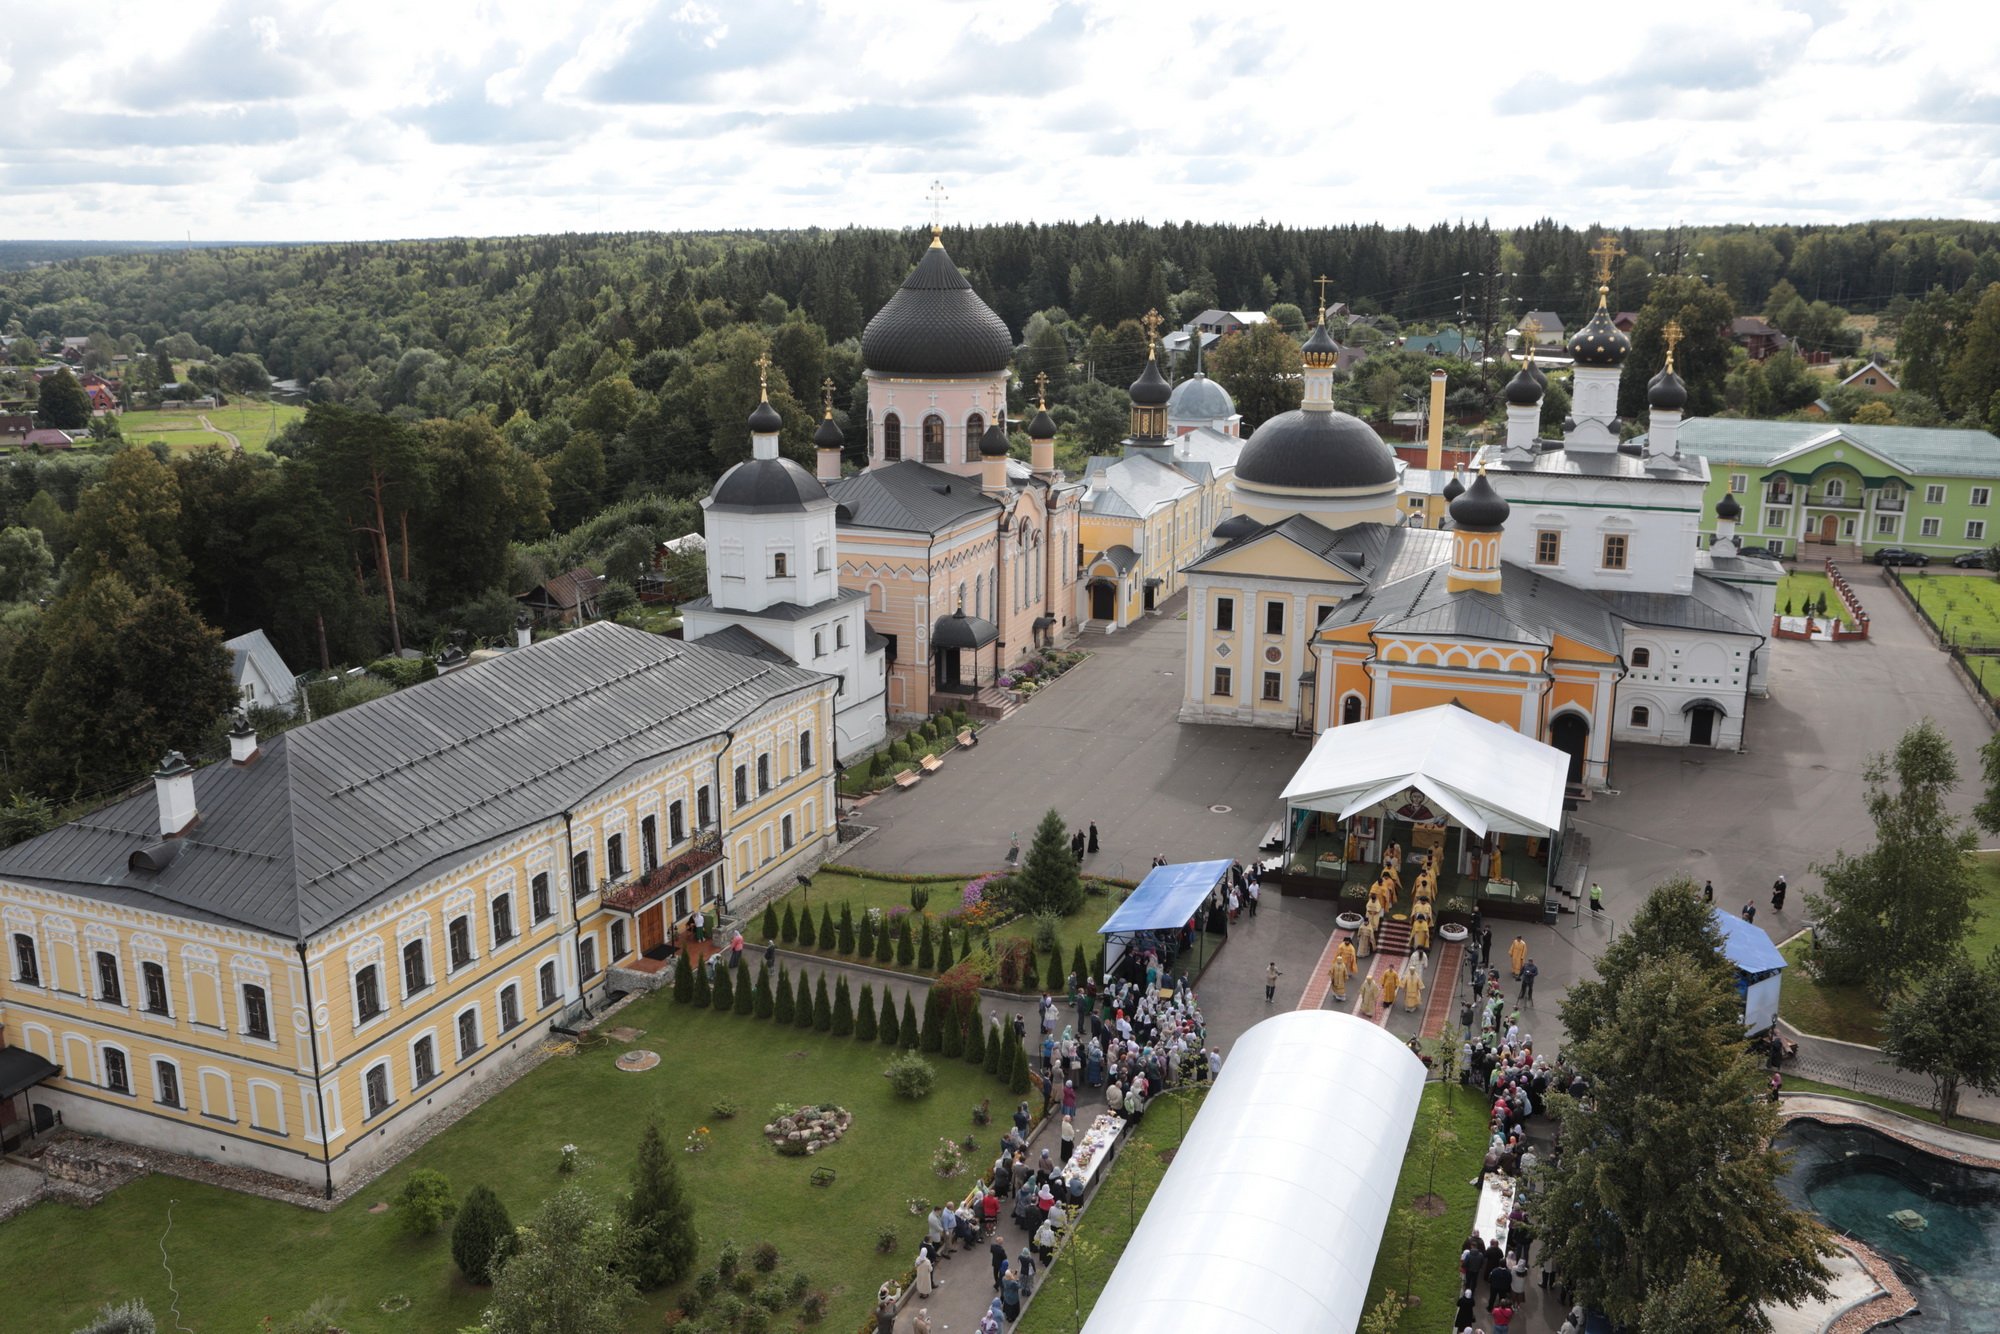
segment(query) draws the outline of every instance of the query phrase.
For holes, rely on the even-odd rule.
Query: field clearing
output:
[[[299,406],[250,401],[202,411],[172,410],[133,411],[123,414],[120,424],[126,440],[136,443],[164,442],[173,450],[190,450],[209,445],[228,447],[226,433],[235,435],[245,451],[261,451],[284,425],[303,416],[305,410]],[[206,418],[208,429],[201,424]]]
[[[1896,572],[1904,590],[1921,606],[1942,635],[1963,648],[2000,648],[2000,582],[1981,574],[1931,574],[1920,571]]]

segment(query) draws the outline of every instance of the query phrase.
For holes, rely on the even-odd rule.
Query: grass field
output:
[[[1963,647],[2000,648],[2000,582],[1979,573],[1927,575],[1921,572],[1898,570],[1897,575],[1904,589],[1920,604],[1945,637]]]
[[[1816,607],[1818,599],[1824,594],[1828,616],[1837,618],[1845,625],[1852,629],[1853,622],[1827,577],[1819,572],[1788,571],[1779,581],[1775,604],[1778,612],[1783,615],[1789,603],[1794,610],[1794,614],[1803,615],[1809,600]]]
[[[1841,1097],[1881,1107],[1933,1125],[1942,1125],[1940,1117],[1927,1106],[1919,1106],[1870,1093],[1851,1090],[1840,1086],[1785,1074],[1784,1090],[1788,1092],[1821,1094]],[[1951,1122],[1950,1129],[1987,1139],[2000,1140],[2000,1124],[1970,1118],[1962,1113]]]
[[[127,412],[119,420],[125,439],[134,443],[166,442],[173,449],[196,449],[207,445],[228,446],[224,432],[235,435],[245,451],[263,451],[273,436],[286,424],[305,415],[302,407],[254,401],[246,401],[204,411],[167,410]],[[214,429],[205,429],[200,422],[204,417]]]
[[[554,1058],[425,1146],[329,1215],[161,1176],[136,1181],[89,1211],[45,1203],[0,1227],[0,1251],[10,1258],[5,1327],[12,1334],[64,1334],[111,1298],[141,1297],[170,1329],[169,1294],[159,1246],[164,1234],[186,1326],[203,1331],[248,1331],[330,1294],[341,1302],[340,1323],[354,1334],[408,1334],[459,1329],[476,1321],[486,1296],[457,1279],[445,1233],[413,1241],[403,1236],[394,1213],[370,1213],[370,1206],[391,1199],[414,1168],[444,1171],[460,1197],[476,1183],[493,1187],[519,1224],[561,1183],[576,1181],[606,1205],[623,1195],[644,1124],[656,1116],[671,1149],[698,1125],[710,1127],[713,1147],[701,1156],[674,1153],[693,1198],[704,1267],[725,1239],[776,1244],[787,1273],[797,1267],[832,1296],[823,1329],[847,1334],[861,1324],[878,1283],[902,1270],[922,1229],[905,1202],[943,1189],[928,1164],[940,1136],[964,1136],[974,1103],[995,1093],[995,1081],[961,1061],[936,1060],[937,1088],[919,1104],[897,1100],[881,1075],[888,1049],[742,1017],[674,1006],[665,990],[624,1009],[614,1021],[646,1031],[635,1045],[661,1054],[658,1067],[636,1075],[615,1069],[619,1043]],[[837,1101],[855,1115],[853,1127],[837,1145],[810,1160],[778,1157],[760,1136],[766,1112],[778,1101]],[[625,1330],[655,1330],[672,1304],[669,1292],[650,1295],[629,1309]],[[572,1178],[556,1172],[563,1144],[579,1145],[586,1165]],[[898,1241],[887,1260],[875,1251],[877,1230],[895,1227]],[[808,1185],[813,1167],[833,1168],[838,1180],[822,1189]],[[731,1120],[715,1119],[710,1107],[724,1097],[741,1108]],[[997,1131],[988,1130],[973,1162],[990,1153]]]
[[[1458,1256],[1477,1205],[1478,1189],[1468,1184],[1483,1162],[1487,1142],[1486,1101],[1454,1083],[1432,1082],[1426,1085],[1395,1191],[1394,1204],[1373,1269],[1364,1312],[1373,1309],[1386,1293],[1408,1291],[1416,1302],[1404,1311],[1398,1329],[1403,1334],[1424,1334],[1447,1326],[1459,1291]],[[1443,1204],[1442,1212],[1431,1215],[1411,1207],[1431,1191]],[[1434,1170],[1431,1153],[1434,1129],[1452,1137],[1438,1142]]]

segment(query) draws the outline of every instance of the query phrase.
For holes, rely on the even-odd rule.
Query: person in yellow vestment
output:
[[[1369,957],[1374,953],[1375,930],[1365,921],[1355,934],[1355,944],[1359,957]]]
[[[1360,1014],[1373,1019],[1380,1002],[1380,990],[1372,974],[1363,978],[1360,988]]]
[[[1342,949],[1336,947],[1330,971],[1330,979],[1331,989],[1336,999],[1342,1001],[1346,1000],[1346,984],[1349,974],[1348,967]]]
[[[1406,1011],[1416,1011],[1421,1006],[1423,987],[1423,975],[1413,960],[1407,965],[1402,986]]]
[[[1364,912],[1366,923],[1372,933],[1380,930],[1381,920],[1386,910],[1377,898],[1371,896]]]
[[[1412,920],[1412,940],[1414,948],[1420,950],[1428,950],[1430,942],[1431,926],[1429,915],[1425,914]]]
[[[1384,970],[1381,983],[1382,997],[1382,1003],[1385,1008],[1393,1008],[1401,978],[1399,972],[1392,968]]]
[[[1517,934],[1509,946],[1508,951],[1511,967],[1511,975],[1518,980],[1526,961],[1528,950],[1524,937]]]
[[[1342,941],[1337,951],[1343,958],[1347,972],[1351,975],[1356,971],[1357,961],[1356,952],[1352,937]]]

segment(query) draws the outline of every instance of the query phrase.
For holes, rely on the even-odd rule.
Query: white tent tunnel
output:
[[[1286,1013],[1258,1023],[1238,1040],[1083,1328],[1086,1334],[1198,1334],[1353,1330],[1357,1327],[1420,1099],[1426,1069],[1398,1037],[1351,1014],[1313,1010]]]
[[[1489,917],[1541,918],[1552,887],[1561,885],[1561,843],[1568,756],[1561,751],[1451,704],[1332,728],[1322,735],[1285,790],[1285,843],[1277,876],[1285,894],[1319,898],[1359,898],[1373,882],[1392,846],[1406,862],[1435,849],[1440,857],[1439,920],[1467,920],[1475,904]]]

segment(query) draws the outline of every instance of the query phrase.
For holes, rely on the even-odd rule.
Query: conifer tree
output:
[[[759,1019],[772,1019],[775,1014],[775,1001],[769,967],[761,964],[756,985],[755,1008],[755,1017]]]
[[[1080,941],[1074,948],[1071,961],[1071,970],[1077,979],[1077,983],[1080,989],[1090,981],[1092,974]]]
[[[877,1040],[883,1045],[893,1047],[899,1045],[900,1024],[893,994],[885,983],[881,1004],[877,1033]]]
[[[1075,856],[1071,851],[1069,837],[1059,812],[1051,808],[1043,817],[1019,872],[1012,880],[1013,895],[1022,911],[1030,914],[1049,913],[1059,916],[1068,916],[1081,910],[1085,900]]]
[[[836,947],[837,941],[837,931],[834,924],[829,905],[823,905],[817,940],[817,948],[831,953]]]
[[[490,1188],[482,1184],[474,1187],[468,1194],[457,1215],[451,1235],[451,1249],[454,1262],[469,1283],[483,1286],[491,1283],[494,1274],[512,1252],[516,1239],[515,1229],[503,1204]]]
[[[873,917],[864,912],[859,926],[858,939],[858,956],[865,960],[873,957],[876,949],[876,934]]]
[[[1005,1043],[1005,1027],[997,1022],[988,1027],[986,1031],[984,1067],[987,1074],[1004,1080],[1006,1076],[1001,1069]]]
[[[753,1014],[755,1003],[751,981],[746,962],[739,956],[734,969],[733,988],[735,998],[734,1013],[741,1015]]]
[[[813,1004],[813,1028],[822,1033],[830,1032],[832,1027],[832,1006],[823,971],[817,980]]]
[[[734,1000],[731,971],[725,963],[716,967],[711,996],[712,1007],[718,1011],[727,1012],[733,1009]]]
[[[790,1026],[794,1020],[795,998],[785,963],[780,962],[776,983],[773,1006],[773,1016],[775,1023],[781,1026]]]
[[[1062,990],[1065,978],[1059,941],[1051,945],[1045,970],[1042,977],[1045,988],[1052,993]]]
[[[934,1054],[941,1051],[943,1021],[941,1012],[943,1008],[934,985],[926,990],[926,1001],[922,1011],[919,1038],[919,1049],[926,1054]]]
[[[930,921],[927,916],[920,920],[920,940],[917,957],[917,966],[919,970],[928,973],[935,971],[935,954]]]
[[[1021,979],[1023,992],[1032,993],[1040,990],[1041,984],[1034,951],[1031,946],[1025,952]]]
[[[976,996],[966,1022],[967,1031],[964,1046],[964,1058],[969,1065],[984,1066],[986,1062],[986,1054],[985,1027],[977,1011]]]
[[[916,1011],[907,991],[903,1000],[899,1029],[898,1046],[905,1050],[917,1050],[921,1041],[921,1034]]]
[[[674,1159],[663,1142],[657,1123],[652,1123],[643,1136],[633,1171],[633,1190],[626,1208],[626,1216],[637,1237],[630,1270],[633,1281],[641,1288],[651,1290],[670,1285],[685,1276],[694,1265],[699,1239],[693,1224],[693,1208],[682,1187]]]
[[[687,951],[681,951],[677,957],[674,982],[673,997],[676,1002],[682,1004],[690,1004],[694,1001],[695,983]]]
[[[813,995],[808,983],[807,975],[803,972],[798,976],[794,1008],[794,1026],[799,1029],[811,1029],[815,1023],[815,1017]],[[823,977],[821,983],[821,991],[824,992]]]
[[[1009,1082],[1009,1091],[1018,1096],[1024,1095],[1029,1091],[1031,1080],[1029,1062],[1024,1048],[1018,1043],[1011,1043],[1013,1067]]]
[[[778,938],[779,929],[779,921],[775,903],[767,905],[762,917],[761,930],[762,939],[767,943],[775,942]]]
[[[941,1002],[943,1035],[941,1053],[945,1059],[963,1059],[965,1044],[962,1018],[956,1000]]]
[[[793,907],[789,901],[785,905],[780,927],[780,941],[785,944],[794,944],[797,940],[797,926]]]
[[[694,978],[693,1004],[697,1008],[705,1009],[710,1007],[712,998],[708,969],[704,966],[694,966]]]
[[[937,970],[941,975],[949,971],[954,965],[956,961],[953,949],[952,934],[948,926],[940,932],[940,942],[937,960]]]
[[[903,969],[909,969],[915,962],[915,948],[909,917],[905,916],[899,922],[896,947],[896,961]]]
[[[840,954],[851,955],[855,953],[856,947],[855,929],[850,907],[844,902],[837,928],[837,947]]]
[[[853,1034],[858,1042],[866,1043],[876,1041],[878,1032],[878,1016],[871,983],[865,981],[861,987],[855,1009]]]
[[[893,960],[893,932],[889,924],[885,920],[877,934],[875,953],[876,962],[887,965]]]

